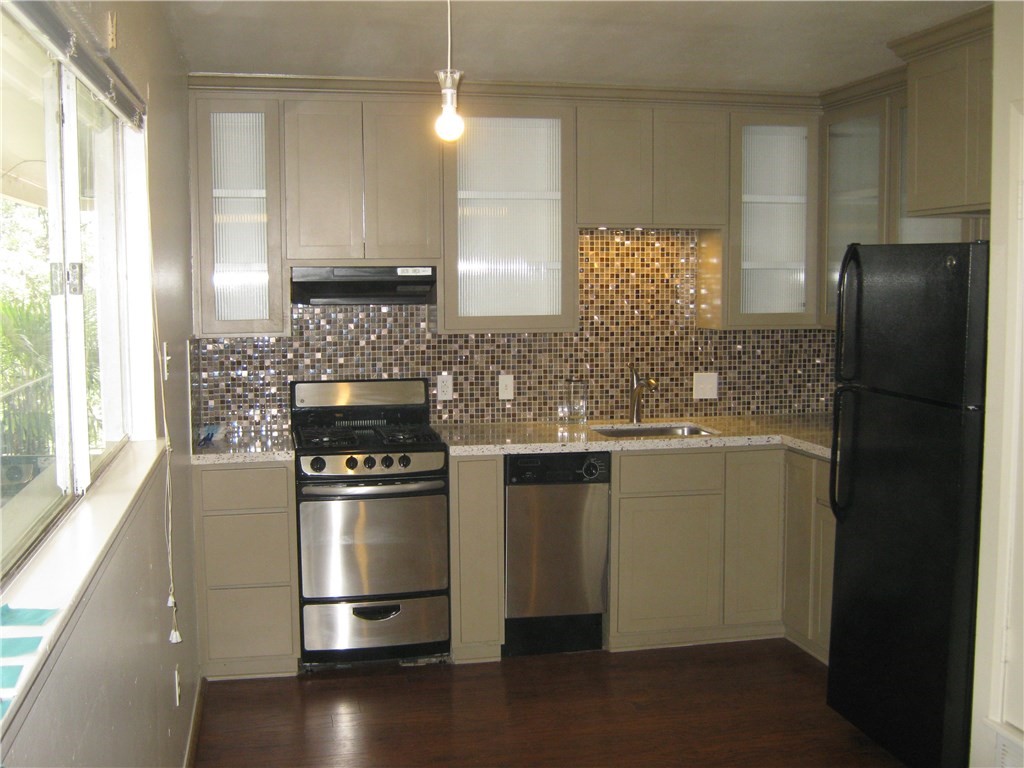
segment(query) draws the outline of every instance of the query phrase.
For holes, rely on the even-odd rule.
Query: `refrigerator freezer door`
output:
[[[841,272],[836,366],[838,381],[939,402],[980,406],[983,400],[985,360],[987,296],[987,246],[986,242],[920,245],[850,245]]]
[[[833,492],[837,524],[828,687],[828,704],[910,766],[966,765],[969,737],[971,677],[976,580],[981,414],[853,388],[837,391],[838,473],[834,469]]]

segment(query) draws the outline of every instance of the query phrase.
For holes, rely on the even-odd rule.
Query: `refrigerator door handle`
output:
[[[862,272],[858,244],[854,243],[848,246],[842,264],[838,284],[838,294],[836,316],[836,346],[835,375],[837,381],[851,381],[857,376],[857,366],[859,353],[858,322]]]
[[[833,427],[829,479],[829,502],[837,521],[845,520],[847,514],[850,500],[847,493],[848,485],[843,479],[850,477],[851,467],[849,466],[851,451],[844,451],[843,444],[851,446],[854,436],[848,429],[844,429],[844,423],[849,423],[845,418],[851,414],[843,412],[843,400],[855,399],[856,391],[854,387],[840,386],[835,390],[833,402]],[[845,452],[847,461],[841,461]],[[850,408],[854,407],[851,401]]]

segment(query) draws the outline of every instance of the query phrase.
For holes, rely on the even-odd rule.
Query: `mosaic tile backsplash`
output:
[[[659,379],[658,391],[644,397],[644,416],[666,418],[827,412],[830,408],[833,332],[824,330],[712,331],[695,327],[696,230],[652,230],[640,232],[581,230],[579,242],[580,328],[575,333],[441,334],[430,332],[425,306],[293,307],[291,337],[193,339],[190,345],[194,425],[222,422],[242,432],[275,432],[289,429],[289,382],[293,380],[424,377],[430,382],[433,422],[554,421],[557,386],[571,375],[589,381],[591,421],[627,418],[630,361],[645,375]],[[693,400],[692,388],[694,372],[718,372],[718,400]],[[454,400],[436,401],[436,375],[443,372],[454,375]],[[515,399],[498,400],[498,374],[515,376]]]

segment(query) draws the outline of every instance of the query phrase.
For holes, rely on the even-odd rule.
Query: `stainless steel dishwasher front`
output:
[[[506,632],[505,655],[597,648],[601,647],[601,621],[607,607],[610,455],[605,452],[514,455],[506,456]]]

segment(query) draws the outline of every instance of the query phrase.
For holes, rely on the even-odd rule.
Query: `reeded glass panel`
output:
[[[233,321],[264,320],[269,318],[269,293],[265,159],[265,127],[263,113],[212,113],[211,118],[213,207],[213,269],[212,282],[215,299],[215,315],[218,320]]]
[[[829,171],[826,305],[827,312],[835,312],[839,269],[848,245],[852,243],[881,243],[879,208],[881,184],[880,180],[881,120],[876,114],[829,125],[828,140],[828,167]]]
[[[555,315],[561,313],[561,238],[560,121],[556,119],[516,118],[467,118],[465,133],[458,145],[458,303],[460,316]]]
[[[745,314],[776,313],[799,313],[805,310],[807,183],[807,128],[802,126],[751,125],[743,127],[741,290],[741,312]]]

